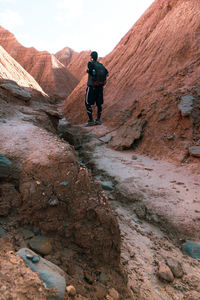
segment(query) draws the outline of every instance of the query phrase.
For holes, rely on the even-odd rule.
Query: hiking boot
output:
[[[102,123],[103,122],[99,119],[96,119],[95,124],[96,125],[101,125]]]
[[[94,124],[96,123],[92,120],[89,120],[85,127],[88,127],[96,125]]]

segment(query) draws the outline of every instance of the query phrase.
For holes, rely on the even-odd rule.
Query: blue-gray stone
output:
[[[181,97],[181,101],[178,105],[178,109],[180,110],[183,117],[187,117],[191,114],[193,107],[193,103],[195,99],[193,96],[194,95],[186,95]]]
[[[101,185],[103,189],[112,191],[114,189],[114,185],[111,183],[109,183],[101,182]]]
[[[200,157],[200,145],[198,146],[192,146],[188,148],[190,149],[188,149],[190,154],[193,156],[198,157]]]
[[[0,154],[0,178],[5,178],[9,176],[10,172],[11,165],[11,161],[5,156],[2,154]]]
[[[67,186],[68,185],[68,181],[64,181],[60,183],[60,185]]]
[[[9,236],[8,235],[5,229],[1,227],[0,228],[0,238],[5,237]]]
[[[57,290],[57,294],[48,298],[50,300],[64,300],[65,295],[66,283],[64,272],[64,271],[54,264],[47,260],[41,257],[37,263],[35,263],[30,259],[27,258],[27,255],[33,255],[33,257],[38,256],[36,253],[31,250],[27,248],[22,248],[16,253],[21,256],[26,266],[30,267],[32,271],[36,272],[40,278],[45,284],[48,288],[52,288]]]
[[[200,244],[195,243],[190,241],[186,241],[182,246],[182,251],[184,254],[196,259],[200,259]]]
[[[34,263],[38,263],[40,261],[40,257],[37,255],[38,256],[33,256],[32,259],[33,264]],[[26,256],[27,258],[27,255]]]
[[[185,95],[187,96],[182,96],[181,98],[181,102],[179,103],[178,108],[180,110],[183,117],[187,117],[191,114],[193,107],[193,103],[195,99],[193,95]]]

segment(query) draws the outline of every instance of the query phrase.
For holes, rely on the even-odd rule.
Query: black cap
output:
[[[96,51],[92,51],[90,56],[96,61],[98,57],[98,53]]]

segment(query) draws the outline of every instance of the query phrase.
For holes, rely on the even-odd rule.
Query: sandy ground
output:
[[[189,238],[200,239],[200,226],[197,225],[200,217],[200,174],[194,173],[192,171],[188,165],[178,166],[168,162],[153,159],[149,157],[143,156],[136,154],[132,151],[119,152],[108,148],[103,145],[95,148],[94,159],[98,169],[104,170],[110,176],[114,178],[117,182],[116,189],[122,192],[124,191],[130,202],[139,201],[146,207],[147,211],[153,212],[158,218],[158,222],[164,220],[185,238]]]

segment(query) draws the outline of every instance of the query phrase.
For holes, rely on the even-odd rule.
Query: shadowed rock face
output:
[[[90,55],[91,51],[83,51],[79,53],[78,53],[74,51],[70,48],[69,47],[65,47],[65,48],[55,54],[56,58],[65,66],[66,66],[67,70],[71,72],[78,80],[81,80],[84,75],[85,75],[87,67],[87,64],[90,58]]]
[[[200,52],[199,44],[200,22],[200,2],[193,0],[169,0],[165,1],[156,0],[152,5],[122,39],[112,52],[104,58],[103,62],[110,73],[105,90],[105,101],[102,118],[105,124],[110,128],[115,129],[121,127],[125,130],[128,122],[132,120],[145,120],[146,125],[137,147],[141,152],[161,157],[169,157],[180,160],[187,154],[188,145],[195,144],[198,134],[200,122],[199,113],[199,97],[198,92],[200,84],[199,78],[200,70],[199,62]],[[83,114],[85,90],[87,77],[86,75],[67,99],[64,110],[68,120],[77,123],[87,122],[87,113]],[[189,116],[181,116],[178,105],[183,97],[189,94],[195,98]],[[119,135],[119,143],[124,145],[120,130]],[[129,144],[134,148],[134,142]],[[130,135],[127,131],[124,136]]]
[[[74,88],[78,82],[78,80],[57,60],[55,56],[51,54],[46,51],[37,51],[34,47],[29,48],[23,47],[17,40],[14,35],[0,26],[0,43],[9,54],[28,72],[29,72],[42,87],[46,93],[55,98],[64,98],[69,95]]]

